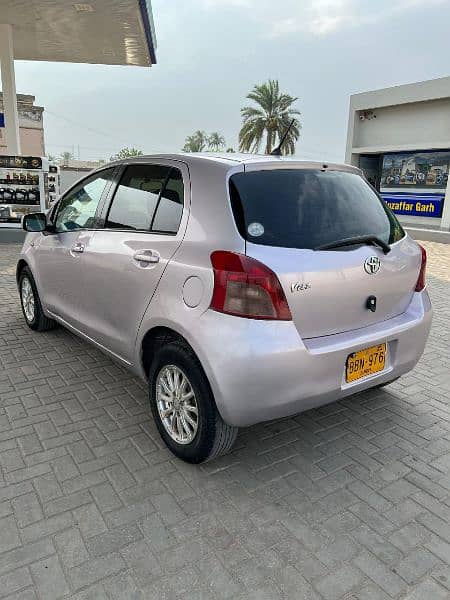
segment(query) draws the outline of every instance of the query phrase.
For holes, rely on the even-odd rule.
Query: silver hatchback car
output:
[[[357,167],[250,155],[175,154],[134,158],[109,164],[74,185],[47,214],[28,214],[22,223],[28,232],[17,267],[17,280],[25,319],[30,328],[43,332],[59,323],[91,342],[147,381],[151,408],[162,439],[176,456],[195,464],[213,458],[231,449],[239,427],[299,413],[369,388],[385,385],[412,369],[421,356],[430,329],[432,310],[425,284],[426,251],[410,238]]]

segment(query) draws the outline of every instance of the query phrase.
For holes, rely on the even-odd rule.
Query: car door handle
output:
[[[85,245],[81,243],[77,243],[71,248],[71,252],[74,253],[83,253],[85,249]]]
[[[160,256],[158,252],[151,250],[142,250],[135,253],[133,257],[135,261],[147,263],[152,263],[154,264],[159,262]]]

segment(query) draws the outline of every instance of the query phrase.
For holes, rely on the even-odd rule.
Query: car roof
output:
[[[145,162],[149,160],[153,161],[159,159],[179,161],[192,166],[202,163],[206,166],[207,162],[222,165],[226,170],[240,164],[254,167],[258,165],[274,168],[277,164],[282,168],[286,168],[290,166],[300,168],[313,168],[321,169],[325,166],[331,169],[346,170],[361,173],[360,169],[351,165],[340,163],[331,163],[328,161],[317,161],[305,160],[296,156],[277,156],[257,154],[215,152],[189,153],[185,152],[175,153],[145,155],[118,160],[108,164],[108,166],[133,163]]]

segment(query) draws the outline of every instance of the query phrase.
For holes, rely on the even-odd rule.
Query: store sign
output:
[[[392,211],[396,214],[413,216],[430,217],[439,218],[442,216],[445,194],[438,194],[400,193],[393,193],[381,192],[381,196]]]
[[[436,151],[410,152],[390,154],[385,154],[383,160],[381,178],[381,189],[401,187],[399,188],[428,188],[441,189],[445,190],[449,175],[450,151]]]
[[[0,128],[4,128],[5,126],[5,122],[4,113],[1,113],[0,111]]]

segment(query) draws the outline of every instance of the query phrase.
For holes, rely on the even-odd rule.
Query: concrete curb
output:
[[[428,241],[442,243],[450,244],[450,231],[441,230],[437,229],[431,229],[411,227],[404,227],[405,230],[416,240]]]

